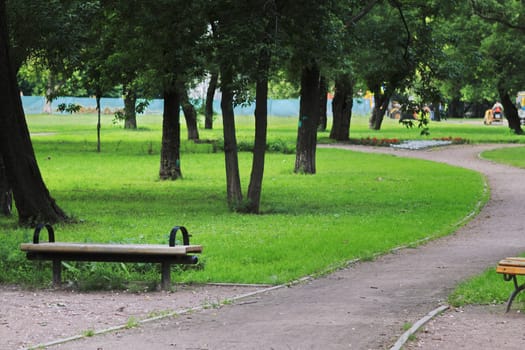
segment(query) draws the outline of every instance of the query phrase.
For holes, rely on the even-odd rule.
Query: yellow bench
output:
[[[91,261],[114,262],[145,262],[161,264],[161,289],[166,290],[171,287],[171,278],[170,273],[172,264],[196,264],[198,260],[197,256],[189,254],[202,252],[202,245],[189,245],[189,234],[184,226],[176,226],[171,230],[168,245],[130,244],[102,244],[80,243],[69,243],[55,242],[54,230],[51,225],[40,224],[36,227],[33,238],[33,243],[22,243],[19,248],[26,253],[28,260],[49,260],[53,262],[53,284],[58,286],[61,282],[61,261]],[[45,227],[50,241],[42,244],[39,240],[40,230]],[[175,245],[176,233],[180,230],[183,236],[183,245]]]
[[[519,285],[517,281],[517,275],[525,275],[525,258],[519,257],[507,257],[499,262],[495,272],[502,274],[505,281],[513,281],[514,285],[514,290],[511,294],[507,302],[506,312],[509,311],[511,306],[514,299],[521,291],[525,289],[525,284]]]

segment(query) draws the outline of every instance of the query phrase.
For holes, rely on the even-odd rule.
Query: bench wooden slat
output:
[[[23,243],[19,246],[22,251],[31,252],[62,253],[78,254],[87,253],[101,254],[146,255],[185,255],[188,253],[202,253],[202,246],[198,245],[179,245],[172,247],[167,245],[131,244],[122,245],[118,244],[94,244],[72,243],[65,243],[55,242],[53,243]]]
[[[525,266],[521,267],[511,266],[504,266],[500,265],[496,267],[496,272],[501,274],[518,275],[525,275]]]
[[[509,257],[511,258],[506,258],[499,261],[498,266],[510,266],[521,267],[525,267],[525,258]]]

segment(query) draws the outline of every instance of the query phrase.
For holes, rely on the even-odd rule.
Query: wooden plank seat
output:
[[[517,279],[516,275],[525,275],[525,258],[521,257],[508,257],[499,261],[496,272],[502,274],[505,281],[513,281],[514,286],[514,290],[509,297],[507,302],[506,313],[510,310],[512,303],[515,298],[521,291],[525,290],[525,283],[519,285]]]
[[[168,290],[171,285],[171,264],[194,264],[198,263],[198,257],[192,254],[202,253],[202,245],[190,245],[188,230],[182,226],[175,226],[170,233],[168,245],[152,244],[100,244],[55,242],[54,228],[50,225],[41,224],[36,227],[33,237],[33,243],[22,243],[19,248],[26,253],[28,260],[50,260],[53,264],[53,284],[58,286],[61,282],[61,261],[88,261],[111,262],[145,262],[161,264],[161,289]],[[49,242],[40,242],[39,235],[43,227],[47,228]],[[180,230],[183,236],[183,245],[176,245],[176,233]]]

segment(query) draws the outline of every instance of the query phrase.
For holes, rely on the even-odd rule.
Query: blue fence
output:
[[[47,104],[45,98],[40,96],[22,96],[23,107],[26,114],[54,113],[61,113],[56,110],[60,104],[76,104],[82,106],[82,112],[94,112],[96,109],[96,103],[95,98],[71,97],[60,97]],[[274,116],[299,116],[299,99],[280,99],[278,100],[268,100],[268,114]],[[123,99],[118,98],[101,98],[101,110],[105,113],[112,113],[124,107]],[[369,115],[371,111],[369,100],[355,97],[352,111],[353,115]],[[149,100],[149,105],[145,113],[148,114],[162,114],[163,110],[163,100],[159,99]],[[239,106],[235,108],[235,115],[254,115],[255,104],[247,106]],[[220,104],[220,100],[215,100],[213,106],[215,112],[221,114]],[[331,99],[327,105],[327,112],[330,117],[332,113]]]

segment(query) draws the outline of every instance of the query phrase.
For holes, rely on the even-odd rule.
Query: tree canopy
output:
[[[11,70],[18,73],[24,90],[32,93],[44,89],[48,98],[68,90],[83,91],[98,97],[120,91],[127,101],[126,110],[132,110],[139,95],[146,98],[162,96],[164,100],[163,138],[159,176],[164,179],[181,179],[179,109],[183,107],[188,125],[196,126],[187,92],[195,83],[209,78],[221,88],[228,199],[233,208],[243,201],[237,165],[234,105],[256,101],[254,160],[248,198],[248,211],[257,211],[264,166],[264,150],[266,142],[266,99],[270,96],[299,96],[301,101],[297,137],[295,173],[316,173],[315,150],[319,125],[328,87],[336,92],[332,137],[342,141],[349,137],[352,98],[356,87],[364,87],[374,94],[375,106],[370,119],[370,128],[379,129],[392,96],[402,96],[426,103],[447,105],[453,115],[462,101],[485,103],[498,99],[503,102],[510,129],[518,134],[522,132],[512,96],[524,88],[522,75],[525,21],[525,10],[520,1],[472,0],[467,2],[438,0],[343,0],[290,2],[277,0],[218,1],[198,0],[189,2],[177,0],[138,1],[96,0],[5,0]]]

